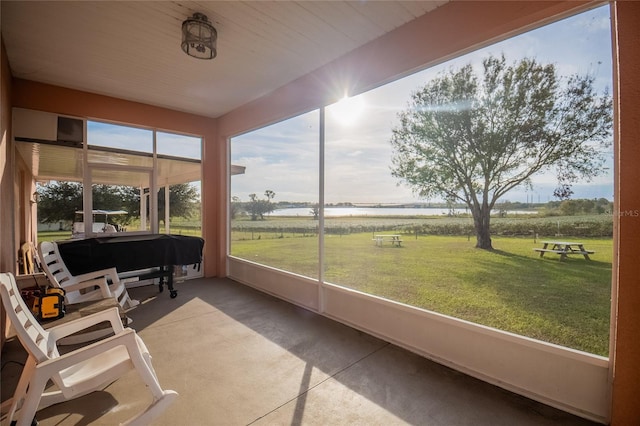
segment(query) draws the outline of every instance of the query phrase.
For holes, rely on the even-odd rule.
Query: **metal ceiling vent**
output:
[[[184,21],[182,25],[182,39],[181,48],[186,54],[199,59],[213,59],[217,54],[216,46],[217,36],[217,31],[208,20],[207,16],[201,13],[195,12],[192,17]]]

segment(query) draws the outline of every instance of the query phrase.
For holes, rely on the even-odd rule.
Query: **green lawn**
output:
[[[362,219],[344,220],[350,233],[325,235],[325,277],[326,281],[418,307],[461,318],[466,320],[600,355],[608,356],[612,262],[612,238],[565,237],[561,239],[584,241],[587,249],[596,251],[589,261],[578,255],[561,262],[558,255],[546,254],[542,260],[533,248],[542,246],[540,240],[534,242],[533,237],[493,237],[495,252],[474,249],[475,239],[464,236],[403,235],[403,247],[376,247],[372,240],[373,232],[356,232],[358,227],[378,227],[386,221],[366,223]],[[283,228],[282,221],[255,223],[261,230],[251,230],[252,223],[242,224],[248,228],[232,232],[231,253],[235,256],[314,278],[318,276],[318,240],[308,219],[283,221],[289,226]],[[39,242],[70,238],[70,232],[39,232]],[[171,232],[200,236],[200,230],[174,227]],[[273,227],[265,232],[265,226]]]
[[[71,238],[71,231],[42,231],[38,233],[38,242],[62,240]]]
[[[458,236],[404,236],[403,247],[376,247],[369,232],[345,235],[326,235],[325,240],[325,278],[327,282],[335,283],[400,302],[565,346],[601,355],[608,356],[611,284],[612,239],[581,238],[587,249],[596,251],[591,261],[575,255],[562,262],[557,255],[546,254],[542,259],[532,248],[541,246],[540,240],[534,243],[533,238],[493,237],[495,252],[474,249],[475,239]],[[232,240],[232,255],[311,277],[318,277],[317,237],[293,237]]]
[[[38,242],[49,241],[54,241],[59,240],[70,239],[72,235],[71,231],[40,231],[38,234]],[[171,234],[178,235],[182,235],[195,236],[202,237],[201,227],[197,226],[185,226],[181,224],[176,225],[172,225],[171,230]],[[139,225],[135,223],[128,229],[136,229]]]

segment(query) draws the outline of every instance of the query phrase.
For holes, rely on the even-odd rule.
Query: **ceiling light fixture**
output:
[[[217,31],[209,22],[207,16],[201,13],[194,13],[192,17],[184,21],[182,25],[182,40],[181,47],[184,52],[193,57],[200,59],[213,59],[217,54],[216,46],[217,36]]]

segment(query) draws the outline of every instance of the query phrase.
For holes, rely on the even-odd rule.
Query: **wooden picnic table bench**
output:
[[[589,254],[595,253],[594,251],[585,249],[583,243],[579,242],[548,241],[543,241],[543,248],[534,248],[533,250],[540,253],[540,257],[543,257],[545,253],[552,253],[559,254],[562,261],[570,254],[578,254],[583,255],[585,259],[590,260]]]
[[[394,246],[401,247],[401,243],[404,241],[401,239],[401,235],[392,234],[386,235],[378,234],[380,235],[374,235],[373,241],[375,241],[376,246],[382,246],[385,241],[386,241],[390,242],[392,246]]]

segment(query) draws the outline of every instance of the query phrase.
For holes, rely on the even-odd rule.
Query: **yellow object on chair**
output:
[[[32,309],[33,314],[39,320],[52,320],[64,317],[65,311],[65,290],[58,288],[47,288],[44,294],[35,297],[34,303]]]

